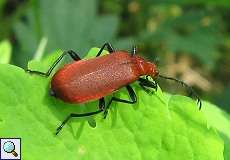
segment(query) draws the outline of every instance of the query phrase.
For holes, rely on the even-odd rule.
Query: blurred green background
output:
[[[152,61],[157,63],[162,74],[180,78],[195,88],[202,98],[216,104],[230,113],[230,20],[230,1],[226,0],[195,0],[135,0],[58,0],[0,0],[0,41],[3,49],[0,50],[0,64],[1,59],[12,64],[25,68],[29,60],[34,59],[39,60],[45,56],[59,49],[65,50],[72,49],[79,53],[83,57],[91,47],[100,47],[106,42],[111,42],[116,49],[126,50],[130,50],[132,45],[136,44],[141,55]],[[171,91],[175,93],[184,93],[178,84],[163,81],[161,85],[164,91]],[[8,51],[9,55],[3,55]]]

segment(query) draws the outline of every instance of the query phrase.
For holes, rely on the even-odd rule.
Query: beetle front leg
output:
[[[115,52],[115,51],[111,44],[107,42],[101,47],[101,48],[99,52],[97,53],[96,57],[100,56],[105,47],[107,47],[107,48],[109,52],[110,53]]]
[[[25,69],[25,71],[29,73],[33,73],[48,77],[51,73],[57,64],[62,60],[64,56],[68,54],[70,55],[72,59],[76,61],[81,60],[81,59],[77,53],[71,50],[67,51],[66,51],[59,57],[58,58],[52,65],[47,72],[43,72],[31,70],[29,69]]]
[[[81,114],[72,113],[68,116],[66,118],[62,123],[56,130],[56,135],[61,131],[64,126],[71,118],[78,117],[84,117],[94,115],[99,113],[103,111],[105,107],[105,102],[104,97],[100,99],[99,100],[99,110],[94,112],[85,113]]]
[[[121,102],[124,103],[133,104],[137,102],[137,97],[134,91],[130,85],[127,85],[126,88],[128,91],[129,95],[131,99],[132,100],[126,100],[115,97],[112,97],[104,111],[104,120],[107,116],[108,112],[110,106],[113,101]]]
[[[138,82],[139,80],[139,84],[144,90],[145,91],[148,93],[152,93],[153,92],[149,89],[147,88],[152,88],[156,90],[157,92],[157,87],[158,87],[157,83],[155,81],[153,82],[147,79],[141,78],[139,78]]]

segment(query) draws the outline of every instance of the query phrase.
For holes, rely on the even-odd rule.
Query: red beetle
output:
[[[70,50],[65,52],[57,59],[46,73],[41,72],[37,71],[33,71],[28,69],[26,71],[30,73],[35,73],[46,76],[49,76],[54,68],[61,60],[67,53],[76,61],[66,65],[62,68],[58,70],[52,78],[51,85],[51,95],[64,101],[68,103],[84,103],[95,100],[99,100],[99,109],[98,111],[81,114],[71,113],[62,123],[57,129],[56,134],[58,134],[63,127],[71,117],[79,117],[88,116],[99,113],[104,111],[104,118],[106,118],[108,111],[109,107],[113,101],[115,101],[132,104],[137,102],[137,98],[135,93],[130,84],[138,80],[140,85],[147,92],[151,91],[147,88],[152,88],[157,89],[157,82],[148,80],[148,76],[151,76],[153,80],[159,77],[174,80],[178,82],[187,87],[192,94],[196,97],[201,109],[201,102],[199,98],[192,88],[183,82],[174,78],[164,76],[160,75],[155,64],[147,61],[142,58],[136,54],[136,47],[133,47],[131,54],[125,51],[115,51],[110,43],[105,43],[100,50],[95,58],[90,59],[86,60],[81,60],[79,56],[74,51]],[[113,96],[106,107],[104,97],[113,93],[123,87],[126,87],[129,94],[131,100],[125,100]],[[109,55],[100,56],[100,55],[105,47],[107,47],[110,53]],[[140,77],[146,75],[146,78],[142,78]]]

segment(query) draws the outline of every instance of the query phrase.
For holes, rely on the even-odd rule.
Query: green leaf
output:
[[[36,49],[37,51],[38,45],[42,38],[47,39],[47,43],[45,52],[51,52],[57,49],[67,50],[71,49],[74,50],[83,57],[86,52],[92,45],[100,47],[107,41],[111,42],[115,37],[116,32],[118,25],[118,17],[111,15],[104,15],[98,16],[97,11],[98,2],[94,0],[76,0],[72,1],[60,0],[56,0],[55,3],[53,1],[41,0],[34,4],[34,10],[30,9],[28,12],[26,17],[27,21],[20,21],[16,24],[14,28],[16,33],[17,39],[19,40],[20,48],[23,54],[20,54],[16,61],[21,65],[27,63],[28,59],[31,59],[33,55]]]
[[[230,4],[228,0],[218,0],[220,1],[212,0],[198,0],[194,1],[190,0],[182,0],[184,1],[178,0],[164,0],[166,1],[161,2],[163,1],[158,1],[161,3],[165,3],[163,4],[168,3],[174,4],[185,5],[204,5],[208,6],[217,7],[229,8],[230,6]]]
[[[221,37],[216,34],[218,33],[213,33],[213,31],[209,29],[205,29],[197,28],[197,30],[186,36],[178,35],[180,34],[175,34],[175,32],[169,32],[170,36],[168,34],[168,38],[166,41],[168,46],[170,50],[174,52],[183,51],[191,54],[195,56],[201,60],[204,64],[208,66],[208,68],[213,68],[216,61],[219,55],[218,48],[217,46],[221,43]]]
[[[0,14],[2,14],[2,10],[6,2],[6,0],[0,0]]]
[[[0,45],[0,63],[9,63],[10,61],[12,49],[10,42],[7,40],[5,40],[1,42]]]
[[[224,148],[224,156],[225,160],[226,160],[230,159],[230,115],[225,112],[212,104],[211,104],[207,102],[206,101],[205,105],[208,106],[203,109],[208,121],[208,124],[215,127],[219,131],[220,135],[223,139],[225,143]]]
[[[200,60],[203,66],[204,65],[209,69],[213,69],[217,60],[221,56],[219,49],[220,44],[223,43],[223,36],[224,35],[220,34],[221,26],[220,24],[223,23],[218,16],[214,16],[207,11],[199,9],[195,12],[191,11],[187,11],[181,15],[177,17],[165,17],[156,29],[156,32],[148,31],[144,31],[140,36],[140,41],[147,43],[151,43],[157,46],[164,45],[162,52],[168,51],[174,53],[183,53],[192,55]],[[164,9],[164,12],[167,12],[169,10]],[[162,8],[166,6],[162,4]]]
[[[135,83],[132,85],[136,92],[138,99],[138,103],[134,105],[119,103],[113,103],[109,112],[107,119],[104,120],[101,113],[95,116],[79,118],[72,120],[65,126],[58,136],[55,136],[55,130],[69,113],[82,113],[97,110],[98,102],[92,102],[85,104],[67,104],[53,97],[49,96],[50,78],[45,78],[34,74],[32,75],[24,72],[24,70],[15,66],[5,64],[0,66],[0,75],[1,79],[0,84],[0,137],[22,137],[22,156],[26,159],[38,160],[43,159],[45,154],[47,160],[56,159],[74,159],[85,160],[92,159],[96,160],[121,159],[150,160],[207,160],[223,160],[223,143],[216,131],[212,127],[208,127],[206,119],[202,111],[199,111],[195,101],[187,97],[181,96],[174,96],[166,97],[159,87],[158,91],[150,95],[145,92]],[[115,97],[128,98],[127,91],[122,89],[115,93]],[[88,56],[96,55],[99,49],[92,49]],[[49,66],[43,61],[40,68],[48,68]],[[31,63],[29,67],[39,69],[39,66]],[[96,123],[96,127],[90,127],[95,125],[94,119]],[[203,107],[207,106],[206,102]],[[108,103],[108,96],[106,99]]]

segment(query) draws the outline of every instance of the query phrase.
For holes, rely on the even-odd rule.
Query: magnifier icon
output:
[[[15,150],[15,146],[13,142],[9,141],[8,141],[3,144],[3,148],[5,152],[13,154],[16,158],[18,155],[18,154]]]

